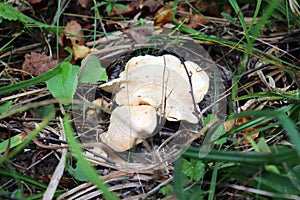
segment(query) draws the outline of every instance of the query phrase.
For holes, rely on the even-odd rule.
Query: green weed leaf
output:
[[[77,75],[77,74],[79,70],[79,66],[73,66],[69,63],[68,62],[64,62],[59,66],[61,69],[61,73],[51,78],[50,80],[46,81],[47,87],[53,96],[61,103],[65,105],[66,105],[70,104],[76,90],[78,82]]]
[[[12,21],[18,21],[24,24],[30,24],[28,23],[34,24],[38,27],[48,29],[48,30],[53,32],[56,31],[57,27],[54,27],[50,25],[37,21],[25,15],[16,9],[10,4],[6,3],[0,3],[0,23],[1,23],[3,19],[9,20]],[[63,29],[59,29],[59,32],[63,32]]]
[[[0,106],[0,114],[2,114],[10,110],[11,106],[13,105],[13,101],[9,101],[5,103]]]
[[[166,186],[162,187],[159,191],[159,193],[163,194],[164,196],[168,196],[172,194],[173,193],[173,189],[171,184],[167,184]]]
[[[14,8],[11,4],[4,3],[0,3],[0,22],[4,19],[16,21],[17,20],[23,23],[33,23],[37,25],[40,23],[41,24],[43,24],[25,15],[19,11]]]
[[[75,169],[70,166],[69,167],[68,169],[67,167],[68,172],[73,175],[73,177],[79,181],[89,181],[88,176],[86,173],[85,165],[83,163],[79,163],[82,161],[78,160],[76,164],[76,168]]]
[[[183,171],[185,175],[189,178],[194,179],[192,180],[198,181],[202,178],[203,178],[205,170],[205,165],[201,160],[191,159],[191,161],[184,160],[183,165]]]
[[[236,24],[236,21],[230,14],[222,12],[221,15],[229,22],[234,25]]]
[[[121,4],[116,4],[116,6],[123,10],[127,10],[128,9],[125,5]]]
[[[83,83],[95,83],[98,81],[103,81],[107,82],[108,80],[108,76],[107,76],[105,68],[102,67],[98,58],[97,57],[92,55],[93,56],[88,57],[88,59],[83,69],[81,75],[80,73],[79,81]]]
[[[4,3],[0,3],[0,21],[1,23],[3,18],[9,20],[18,20],[18,15],[21,13],[15,9],[9,4]]]

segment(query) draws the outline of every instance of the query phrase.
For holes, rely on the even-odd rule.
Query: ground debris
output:
[[[41,54],[42,53],[31,52],[31,54],[26,54],[25,56],[25,60],[23,64],[23,70],[29,73],[38,76],[36,75],[40,75],[57,66],[58,65],[58,61],[57,60],[53,60],[52,57]]]

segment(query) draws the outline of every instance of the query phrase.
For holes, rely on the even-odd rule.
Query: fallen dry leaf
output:
[[[78,45],[83,45],[85,41],[83,37],[84,35],[81,25],[76,21],[74,20],[72,20],[66,24],[66,28],[64,29],[67,34],[66,33],[66,38],[69,39],[74,43]]]
[[[89,7],[89,2],[91,1],[87,0],[78,0],[78,4],[83,8],[85,8],[85,9]]]
[[[260,128],[262,127],[260,126],[259,126],[252,128],[248,128],[247,130],[241,131],[241,132],[244,137],[249,136],[253,139],[255,139],[259,136],[259,132],[250,135],[250,133],[251,133],[259,129]],[[248,122],[251,119],[244,117],[240,118],[238,118],[236,122],[236,125],[239,126],[243,124]],[[250,141],[246,138],[239,142],[242,144],[248,144],[249,142]]]
[[[29,3],[32,4],[40,3],[42,0],[28,0]]]
[[[31,52],[31,54],[26,54],[25,56],[25,60],[22,67],[24,71],[34,75],[38,75],[42,74],[55,67],[58,65],[58,61],[56,60],[52,60],[52,58],[48,56],[44,55],[40,53]]]
[[[209,16],[220,16],[220,11],[219,13],[218,7],[215,1],[213,0],[204,0],[200,1],[197,1],[196,5],[195,3],[195,8],[201,12],[202,13]]]
[[[174,13],[173,9],[172,11],[173,2],[169,2],[166,6],[159,9],[155,14],[154,24],[155,26],[159,26],[161,27],[167,23],[168,23],[172,22],[172,18]]]
[[[126,15],[134,14],[137,10],[138,6],[138,2],[134,1],[131,2],[125,5],[127,9],[122,9],[122,8],[118,6],[114,6],[112,11],[107,14],[109,16]]]
[[[205,25],[209,23],[209,19],[208,21],[204,16],[197,14],[195,14],[191,16],[188,24],[186,25],[189,26],[190,28],[197,29],[201,27],[201,25]]]
[[[124,33],[128,35],[131,38],[138,44],[145,44],[150,41],[150,37],[153,33],[154,32],[154,28],[153,26],[149,26],[145,25],[147,26],[140,26],[135,28],[131,28],[124,31]]]
[[[152,12],[156,11],[162,4],[163,6],[163,1],[161,0],[147,0],[145,1],[144,1],[140,7],[141,9],[146,7],[149,8],[149,11]]]
[[[72,43],[72,47],[74,59],[76,62],[76,60],[85,58],[87,55],[89,53],[93,50],[83,45],[79,45],[73,42]]]

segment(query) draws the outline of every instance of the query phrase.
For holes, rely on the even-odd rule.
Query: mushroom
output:
[[[108,131],[101,136],[102,141],[117,151],[124,151],[129,149],[134,145],[142,141],[143,137],[151,136],[157,125],[157,116],[164,117],[170,121],[177,121],[184,120],[194,124],[198,123],[198,117],[195,113],[199,112],[199,108],[195,108],[194,104],[200,102],[208,91],[209,83],[209,77],[196,63],[189,61],[185,61],[183,65],[178,58],[172,55],[166,55],[157,57],[149,55],[133,57],[127,63],[124,71],[120,73],[119,78],[107,83],[100,85],[102,89],[115,94],[115,100],[118,106],[112,113],[111,118],[111,123]],[[190,83],[189,77],[191,77],[191,84]],[[190,94],[193,90],[193,96]]]
[[[188,76],[186,72],[187,70],[191,79],[192,85],[193,87],[194,95],[196,103],[201,102],[204,96],[207,92],[209,87],[209,78],[205,71],[199,67],[196,63],[189,61],[185,61],[183,66],[180,60],[176,57],[172,55],[167,54],[165,55],[156,57],[151,55],[139,56],[131,58],[127,63],[123,72],[121,72],[119,78],[113,80],[107,83],[100,85],[100,88],[108,92],[113,93],[114,91],[122,81],[126,80],[126,74],[135,69],[140,67],[144,68],[148,65],[154,65],[164,67],[164,66],[169,69],[173,70],[182,76],[185,80],[189,84]]]
[[[143,138],[150,136],[156,128],[157,124],[157,119],[156,110],[152,106],[143,105],[139,106],[120,106],[115,108],[112,113],[110,119],[110,125],[108,131],[100,135],[101,141],[108,145],[116,151],[120,152],[125,151],[129,149],[134,145],[139,143],[143,141]]]
[[[181,75],[172,69],[166,68],[162,65],[150,65],[145,65],[142,67],[138,67],[131,70],[126,74],[126,79],[121,81],[118,91],[115,98],[117,104],[120,106],[129,105],[127,106],[150,105],[156,109],[160,110],[159,115],[164,115],[167,120],[174,121],[186,120],[192,123],[197,123],[197,117],[193,113],[194,111],[193,100],[190,94],[190,85]]]

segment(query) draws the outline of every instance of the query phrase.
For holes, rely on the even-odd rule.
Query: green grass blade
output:
[[[274,153],[252,152],[240,152],[225,150],[219,151],[221,150],[212,150],[208,152],[206,156],[200,159],[215,161],[246,163],[265,164],[267,163],[272,164],[277,164],[294,159],[292,160],[298,159],[300,163],[300,160],[297,155],[297,153],[294,149],[290,149],[288,150],[283,150],[278,153]],[[199,148],[191,147],[189,147],[186,152],[184,152],[183,156],[185,157],[199,159]]]
[[[35,108],[42,106],[50,105],[51,104],[58,103],[58,101],[54,99],[49,99],[51,100],[46,100],[42,101],[29,104],[25,105],[20,107],[14,108],[5,113],[1,114],[0,115],[0,120],[10,116],[18,113],[23,112],[30,109]]]
[[[104,184],[99,175],[89,162],[86,159],[83,154],[83,152],[79,145],[79,144],[74,137],[74,135],[70,122],[70,116],[66,115],[63,120],[64,124],[64,128],[67,138],[69,144],[73,152],[76,156],[79,165],[83,165],[82,168],[85,168],[87,176],[89,177],[87,177],[91,182],[95,184],[95,185],[99,190],[103,192],[103,196],[107,199],[109,200],[113,200],[118,199],[113,193],[109,191],[108,186]]]
[[[227,178],[232,178],[242,183],[248,182],[248,183],[251,187],[256,188],[260,185],[260,189],[263,190],[277,193],[282,194],[295,194],[299,196],[300,192],[291,181],[286,174],[279,174],[271,172],[266,171],[263,166],[252,165],[248,165],[242,164],[243,165],[238,165],[230,167],[224,170],[222,173],[226,173],[227,170],[228,174],[223,176],[223,182]],[[253,177],[253,178],[249,180],[249,177]],[[253,174],[258,174],[254,177]]]
[[[54,115],[55,112],[51,112],[48,116],[48,117],[43,120],[40,124],[38,128],[34,130],[24,139],[22,143],[17,146],[5,157],[0,157],[0,167],[6,160],[10,159],[15,156],[20,152],[36,137],[39,132],[45,128],[50,120],[53,119]]]
[[[183,190],[184,186],[184,182],[183,165],[183,158],[181,157],[177,159],[175,163],[174,174],[173,186],[175,195],[177,199],[184,199],[184,192]]]
[[[6,149],[7,148],[9,143],[10,143],[10,148],[12,148],[22,143],[22,140],[24,136],[24,133],[19,133],[21,134],[18,134],[14,136],[9,139],[5,140],[4,141],[0,143],[0,153],[3,153]]]
[[[47,185],[41,183],[33,179],[26,176],[15,173],[10,172],[12,171],[8,171],[1,169],[0,170],[0,175],[10,177],[16,180],[21,180],[25,182],[30,185],[34,186],[40,189],[44,189],[43,190],[47,188]]]
[[[259,35],[260,32],[262,28],[266,23],[266,22],[271,16],[274,11],[278,6],[280,1],[272,1],[272,3],[269,3],[269,4],[266,9],[265,9],[261,18],[253,30],[252,34],[251,34],[253,38],[249,44],[248,43],[248,48],[251,49],[253,45],[254,42]]]
[[[229,2],[234,10],[237,14],[239,20],[244,31],[244,32],[248,45],[250,42],[249,32],[243,15],[243,13],[241,11],[241,10],[236,0],[229,0]],[[247,50],[250,52],[250,49]]]
[[[208,200],[214,200],[215,195],[215,191],[217,178],[219,167],[220,167],[220,163],[216,162],[214,166],[214,168],[211,180],[209,192]]]
[[[6,86],[0,88],[0,95],[1,95],[16,91],[26,87],[40,83],[48,80],[54,76],[60,73],[61,72],[61,68],[59,64],[57,67],[48,71],[47,72],[36,77],[28,80],[23,81],[13,84]]]
[[[298,130],[297,132],[297,128],[293,122],[286,114],[289,110],[286,111],[287,108],[292,108],[293,105],[288,105],[290,106],[283,107],[277,110],[266,110],[252,111],[248,111],[237,114],[236,116],[239,117],[253,116],[258,117],[265,117],[274,118],[278,120],[280,124],[286,131],[290,138],[292,143],[294,144],[294,148],[295,148],[300,158],[300,136]]]

